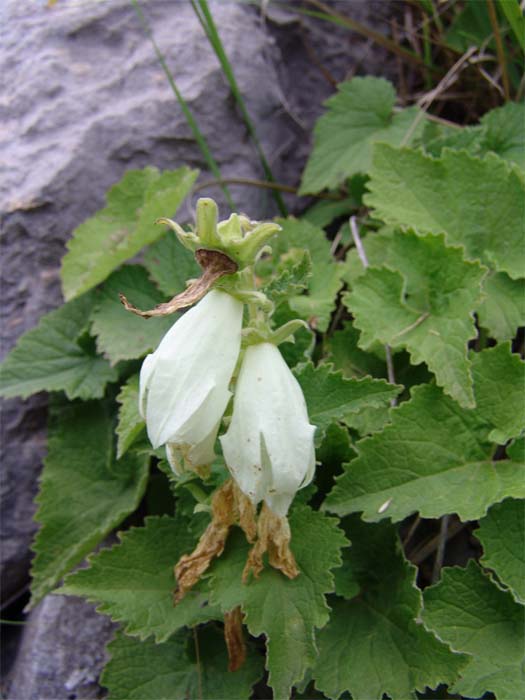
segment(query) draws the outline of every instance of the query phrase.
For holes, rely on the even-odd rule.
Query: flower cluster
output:
[[[181,558],[176,568],[180,596],[193,585],[214,556],[221,553],[229,527],[234,522],[239,522],[253,546],[245,573],[261,571],[264,551],[268,551],[270,563],[292,578],[298,571],[288,545],[291,536],[286,516],[296,492],[312,480],[315,468],[314,427],[309,422],[305,400],[300,386],[285,362],[277,345],[288,339],[303,322],[292,321],[277,329],[271,327],[272,303],[254,286],[253,264],[268,240],[280,229],[276,224],[252,222],[245,217],[233,215],[225,222],[217,223],[217,207],[211,199],[198,201],[196,232],[186,232],[173,222],[163,219],[176,233],[181,243],[193,250],[204,272],[182,294],[148,312],[140,311],[121,298],[128,309],[142,315],[163,315],[198,302],[178,319],[162,340],[156,351],[145,358],[141,369],[139,410],[146,423],[149,439],[155,448],[165,445],[167,458],[175,474],[181,475],[189,469],[206,478],[215,456],[214,447],[233,392],[233,410],[227,431],[219,437],[226,465],[233,480],[216,491],[212,504],[212,521],[194,553]],[[263,506],[258,517],[256,508],[262,501]]]
[[[174,472],[179,474],[188,469],[204,474],[214,458],[214,446],[224,412],[231,396],[229,387],[241,351],[242,303],[226,292],[214,289],[176,322],[164,337],[156,351],[145,358],[140,375],[140,412],[146,422],[149,439],[155,448],[166,444],[167,457]],[[309,423],[305,401],[300,386],[283,359],[279,350],[272,342],[262,342],[245,348],[236,383],[232,417],[228,430],[220,439],[226,464],[241,491],[255,504],[264,500],[275,513],[284,517],[297,490],[312,481],[315,465],[313,439],[314,427]]]

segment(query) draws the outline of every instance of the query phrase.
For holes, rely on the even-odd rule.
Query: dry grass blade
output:
[[[434,100],[455,83],[464,67],[466,67],[477,50],[477,47],[470,47],[454,64],[447,73],[440,81],[437,86],[421,97],[418,101],[418,105],[421,111],[416,116],[410,127],[407,131],[400,145],[405,146],[410,140],[415,130],[421,121],[426,116],[426,112]]]
[[[500,67],[503,85],[503,90],[506,102],[510,100],[510,92],[509,81],[506,62],[504,53],[503,44],[497,18],[496,11],[494,5],[493,0],[486,0],[488,9],[489,16],[495,38],[498,61]]]

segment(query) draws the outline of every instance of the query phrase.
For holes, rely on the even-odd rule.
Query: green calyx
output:
[[[156,221],[168,226],[174,231],[182,245],[194,252],[200,248],[215,250],[222,252],[232,259],[242,269],[253,264],[260,252],[271,238],[281,229],[280,225],[270,222],[256,223],[243,215],[233,214],[225,221],[218,222],[218,209],[216,203],[211,198],[200,198],[197,203],[195,231],[186,231],[177,223],[169,219],[163,218]]]
[[[254,284],[253,267],[247,267],[233,275],[224,277],[218,282],[217,287],[230,294],[247,306],[249,318],[248,325],[242,330],[242,343],[243,347],[267,342],[276,345],[286,342],[294,342],[294,333],[303,327],[308,328],[308,324],[302,320],[296,319],[288,322],[276,329],[272,329],[271,317],[274,311],[274,303],[262,292],[255,289]]]
[[[243,344],[247,345],[270,342],[276,345],[285,342],[293,342],[293,333],[306,324],[302,321],[292,321],[273,331],[270,320],[275,308],[273,301],[261,291],[257,290],[254,275],[254,265],[260,255],[269,249],[267,243],[282,228],[277,224],[270,222],[256,222],[243,215],[233,214],[226,220],[218,222],[218,207],[212,199],[202,198],[197,201],[196,216],[196,225],[193,231],[186,231],[177,223],[169,219],[160,219],[156,222],[167,225],[176,233],[179,242],[198,256],[200,252],[214,251],[223,254],[238,267],[237,272],[229,272],[213,279],[212,286],[233,296],[248,307],[249,315],[249,326],[243,332]],[[204,271],[203,278],[210,272],[204,261],[197,259]]]
[[[254,326],[249,326],[242,331],[242,341],[244,346],[254,345],[266,342],[271,343],[275,345],[279,345],[286,342],[294,342],[294,334],[302,327],[308,328],[307,324],[304,320],[295,319],[274,330],[270,330],[266,325],[266,327],[262,324],[258,324]]]

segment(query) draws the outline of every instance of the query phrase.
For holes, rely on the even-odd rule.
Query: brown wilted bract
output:
[[[129,302],[125,295],[120,292],[119,297],[126,310],[145,318],[170,315],[178,310],[192,305],[204,297],[218,279],[226,275],[235,273],[239,266],[225,254],[214,250],[200,249],[195,252],[195,258],[203,270],[202,276],[189,284],[185,291],[177,295],[167,302],[160,304],[148,311],[142,311]]]
[[[257,536],[256,509],[251,500],[239,489],[234,481],[235,499],[238,511],[238,518],[240,526],[244,532],[249,543],[253,543]]]
[[[251,572],[257,578],[263,568],[263,555],[267,550],[270,565],[279,570],[290,579],[295,578],[300,573],[293,554],[290,549],[289,545],[291,538],[291,534],[287,518],[277,515],[263,502],[257,525],[257,541],[250,551],[243,573],[242,581],[246,583]]]
[[[243,665],[246,658],[246,649],[242,625],[243,617],[240,606],[238,606],[231,611],[224,614],[224,633],[229,659],[228,671],[232,672],[238,670]]]
[[[267,551],[270,565],[279,570],[290,579],[296,578],[299,572],[294,556],[290,549],[291,534],[287,518],[277,516],[264,502],[257,520],[255,507],[248,497],[243,494],[233,480],[229,478],[215,493],[212,500],[212,520],[201,537],[195,549],[191,554],[182,556],[174,568],[177,588],[174,594],[174,603],[178,603],[197,582],[210,565],[213,559],[223,553],[230,527],[237,523],[243,530],[249,543],[256,542],[250,551],[242,576],[243,583],[246,583],[251,572],[257,578],[263,568],[263,556]]]
[[[237,487],[233,480],[229,479],[215,493],[212,500],[212,520],[201,537],[195,549],[191,554],[182,556],[174,569],[177,586],[174,597],[175,603],[179,602],[184,596],[199,580],[201,576],[209,567],[213,558],[222,555],[230,527],[239,522],[249,542],[253,542],[257,531],[255,520],[256,511],[252,503]]]
[[[208,568],[213,558],[222,554],[230,527],[235,521],[234,495],[233,482],[229,479],[222,487],[217,490],[212,499],[212,520],[201,537],[194,551],[188,555],[183,555],[175,566],[174,570],[177,583],[177,588],[175,592],[175,602],[179,602],[190,589],[197,583],[201,576]]]

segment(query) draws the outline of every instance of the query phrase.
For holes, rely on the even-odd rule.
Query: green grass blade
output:
[[[519,4],[518,0],[498,0],[499,5],[512,29],[517,40],[522,50],[525,51],[525,19]]]
[[[206,0],[198,0],[198,6],[196,0],[191,0],[192,6],[212,47],[216,54],[235,100],[239,108],[249,134],[254,144],[266,177],[269,182],[275,182],[271,169],[258,138],[254,124],[251,119],[234,75],[233,71]],[[287,210],[281,195],[278,190],[274,190],[273,194],[281,215],[286,216]]]
[[[212,154],[207,142],[196,121],[187,103],[178,89],[174,79],[165,61],[164,56],[155,39],[149,23],[144,15],[140,6],[138,0],[131,0],[132,3],[145,32],[151,42],[158,60],[178,101],[184,115],[192,131],[194,137],[204,157],[208,167],[217,180],[222,180],[220,169]],[[235,211],[236,209],[227,186],[221,185],[223,191],[230,208]]]

